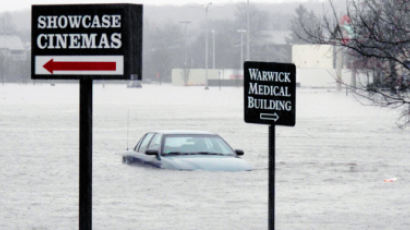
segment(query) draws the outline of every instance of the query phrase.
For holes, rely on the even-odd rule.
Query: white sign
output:
[[[83,56],[85,55],[77,56],[47,56],[35,56],[35,74],[47,75],[51,75],[55,74],[60,75],[124,75],[124,60],[123,56],[119,55],[115,56],[101,56],[103,55],[95,56]]]

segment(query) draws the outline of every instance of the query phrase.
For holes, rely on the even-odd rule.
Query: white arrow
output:
[[[271,114],[273,113],[260,113],[260,119],[263,120],[272,120],[276,122],[280,118],[278,114],[275,112],[276,113]]]

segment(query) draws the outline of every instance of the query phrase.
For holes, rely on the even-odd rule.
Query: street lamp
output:
[[[205,37],[205,79],[206,77],[205,88],[206,90],[209,89],[208,84],[208,49],[208,32],[209,28],[208,21],[208,9],[211,4],[212,6],[212,2],[209,2],[205,7],[205,18],[206,28]]]
[[[184,84],[186,85],[188,81],[188,59],[187,55],[188,51],[187,46],[188,28],[188,25],[192,22],[190,21],[180,21],[180,23],[184,25],[184,30],[185,34],[184,39],[184,71],[183,75],[184,79]]]
[[[215,59],[215,30],[213,29],[211,30],[212,36],[212,69],[213,69],[217,68],[214,66],[216,66]]]
[[[249,16],[250,12],[249,13],[250,9],[249,0],[247,0],[247,42],[246,46],[247,52],[246,60],[249,61],[250,59],[250,14]]]
[[[243,41],[244,33],[245,33],[248,31],[244,29],[238,29],[237,32],[240,33],[241,38],[240,43],[240,70],[244,69],[243,68],[244,57],[243,46]]]

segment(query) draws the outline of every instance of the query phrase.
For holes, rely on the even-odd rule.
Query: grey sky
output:
[[[220,4],[235,3],[246,2],[246,0],[219,0],[215,1],[205,0],[133,0],[135,1],[125,0],[118,1],[112,0],[89,0],[85,1],[77,0],[35,0],[31,1],[27,0],[18,0],[6,1],[2,0],[0,3],[0,12],[20,10],[29,9],[32,4],[47,4],[82,3],[138,3],[156,5],[173,5],[196,4],[206,4],[210,2],[213,4]],[[251,3],[270,3],[291,2],[285,0],[250,0]],[[296,2],[303,2],[307,0],[290,0]]]

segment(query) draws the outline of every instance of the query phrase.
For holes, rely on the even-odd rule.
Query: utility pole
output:
[[[205,90],[207,90],[209,89],[208,84],[208,62],[209,50],[208,46],[209,41],[208,36],[209,27],[208,18],[208,9],[211,4],[212,6],[212,2],[210,2],[206,5],[205,10],[205,21],[206,25],[205,38]]]
[[[245,33],[248,31],[244,29],[238,29],[237,32],[240,33],[240,62],[239,69],[240,71],[243,70],[244,56],[243,46],[244,34]],[[236,82],[238,83],[239,79],[238,78],[238,76]],[[236,85],[238,86],[238,84]]]
[[[180,23],[184,24],[184,30],[185,34],[184,39],[184,68],[183,72],[184,84],[187,85],[188,80],[189,76],[188,65],[188,50],[187,45],[188,29],[188,25],[192,22],[190,21],[180,21]]]
[[[247,0],[247,40],[246,46],[247,52],[246,50],[247,54],[246,59],[248,61],[250,61],[250,11],[249,13],[250,9],[250,4],[249,0]]]
[[[245,33],[248,31],[244,29],[238,29],[237,32],[240,33],[241,38],[240,41],[240,66],[239,66],[241,71],[243,69],[244,55],[243,47],[244,33]]]
[[[213,29],[211,30],[212,36],[212,58],[213,60],[212,65],[212,69],[215,69],[216,68],[215,53],[215,30]]]
[[[334,47],[337,49],[336,52],[336,77],[337,91],[341,91],[342,76],[343,60],[343,52],[342,48],[340,48]]]
[[[357,69],[354,62],[353,64],[352,62],[351,74],[351,78],[352,92],[356,92],[357,83],[356,82],[357,73]]]

